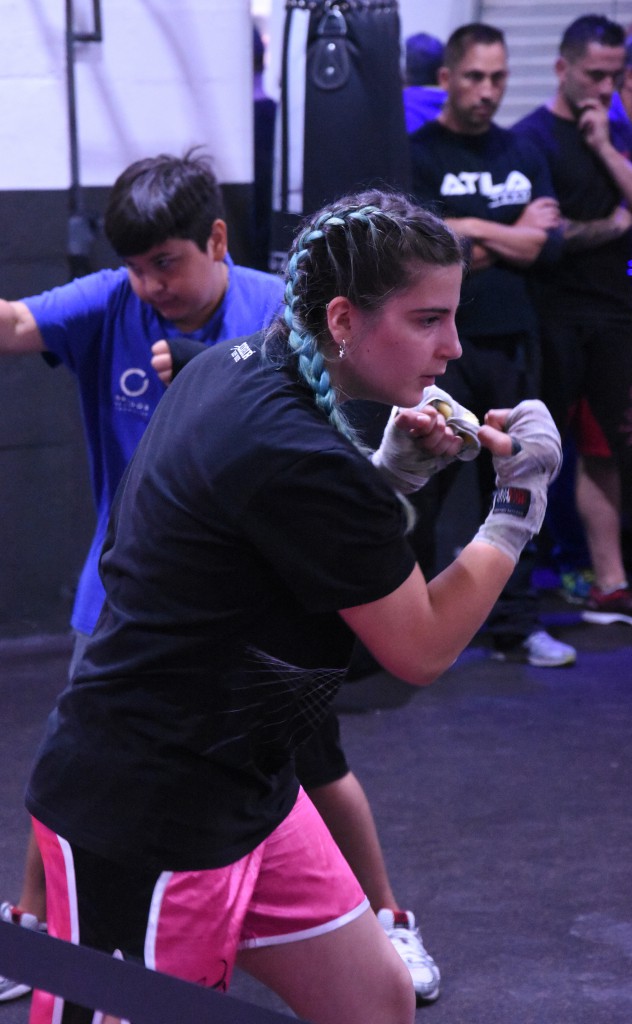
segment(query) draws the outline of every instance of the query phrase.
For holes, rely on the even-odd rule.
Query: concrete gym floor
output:
[[[551,601],[546,626],[579,649],[577,666],[561,669],[540,669],[491,661],[481,639],[471,646],[439,682],[419,692],[382,674],[345,687],[339,703],[346,751],[371,800],[393,882],[401,903],[415,911],[427,946],[443,972],[442,993],[437,1003],[417,1010],[417,1020],[444,1024],[630,1024],[632,1015],[632,626],[589,626]],[[0,739],[4,784],[0,815],[0,900],[18,898],[28,823],[21,801],[25,778],[46,715],[64,682],[71,641],[66,635],[30,637],[0,642],[3,725]],[[281,1008],[279,1001],[245,976],[237,974],[232,994],[270,1008]],[[29,997],[0,1005],[0,1024],[26,1024]]]

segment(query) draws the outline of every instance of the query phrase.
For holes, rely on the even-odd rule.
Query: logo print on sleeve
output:
[[[234,346],[229,350],[234,361],[237,362],[245,360],[254,354],[254,351],[246,341],[240,344]]]

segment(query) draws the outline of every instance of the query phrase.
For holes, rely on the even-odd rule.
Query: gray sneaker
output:
[[[530,634],[525,640],[508,650],[498,649],[494,650],[491,655],[492,659],[500,661],[523,662],[536,667],[561,667],[573,665],[577,658],[577,652],[573,647],[556,639],[543,630],[537,630]]]
[[[438,998],[440,985],[440,972],[435,962],[424,948],[421,935],[415,923],[414,914],[410,911],[394,911],[390,909],[380,909],[377,914],[377,918],[397,952],[408,967],[418,1001],[431,1002]]]
[[[46,925],[41,923],[35,915],[23,911],[7,902],[3,902],[0,906],[0,919],[9,923],[13,923],[31,930],[46,931]],[[29,985],[15,981],[0,975],[0,1002],[13,1000],[28,994],[31,990]]]

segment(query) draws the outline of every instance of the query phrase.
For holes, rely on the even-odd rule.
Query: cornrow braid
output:
[[[439,218],[398,193],[372,190],[343,198],[329,205],[305,222],[296,236],[289,254],[286,270],[285,309],[268,333],[267,339],[280,338],[297,360],[298,372],[314,394],[316,404],[336,428],[356,443],[357,438],[338,404],[338,399],[330,378],[327,349],[331,343],[327,322],[327,305],[336,296],[343,295],[359,309],[370,313],[379,311],[390,296],[408,287],[423,270],[423,266],[464,264],[464,255],[459,240]]]
[[[313,244],[327,238],[324,228],[345,227],[345,221],[325,210],[297,239],[287,266],[286,277],[284,320],[289,330],[287,341],[292,351],[297,355],[299,372],[314,394],[316,404],[327,416],[336,429],[355,442],[355,434],[337,404],[335,392],[331,382],[325,359],[317,344],[316,337],[303,323],[298,311],[300,307],[300,291],[304,276],[309,274]]]

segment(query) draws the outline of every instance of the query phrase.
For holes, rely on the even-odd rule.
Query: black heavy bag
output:
[[[287,0],[283,39],[280,100],[277,118],[271,252],[270,269],[282,267],[298,221],[333,199],[351,191],[370,186],[388,186],[408,190],[410,178],[408,146],[402,100],[400,60],[400,29],[397,0]]]

